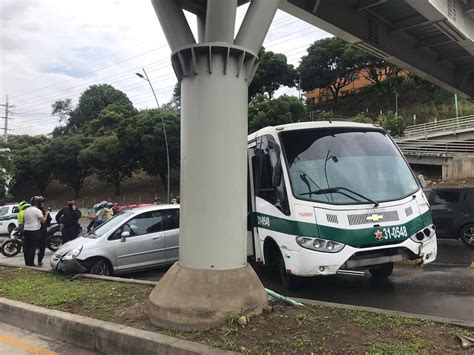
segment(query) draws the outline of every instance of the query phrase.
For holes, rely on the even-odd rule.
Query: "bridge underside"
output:
[[[474,0],[312,0],[281,0],[280,9],[341,38],[371,53],[420,76],[465,98],[474,98],[474,19]]]
[[[437,156],[425,156],[405,155],[406,158],[410,165],[417,165],[440,166],[442,174],[442,180],[456,180],[474,177],[474,157],[470,156],[453,156],[449,157]]]

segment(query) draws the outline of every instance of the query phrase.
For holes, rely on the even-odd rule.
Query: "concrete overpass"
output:
[[[461,117],[414,125],[407,127],[403,136],[397,140],[401,142],[417,141],[421,139],[431,139],[442,140],[461,141],[474,140],[474,115]]]
[[[280,9],[341,38],[373,54],[397,65],[465,98],[474,98],[474,0],[301,0],[280,0]]]

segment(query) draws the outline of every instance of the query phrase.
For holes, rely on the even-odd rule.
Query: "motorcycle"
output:
[[[10,239],[4,241],[0,247],[0,253],[7,257],[11,257],[15,256],[21,252],[23,248],[23,232],[20,227],[16,227],[10,234]],[[46,247],[50,250],[54,252],[58,250],[62,243],[61,234],[60,228],[58,224],[52,224],[47,230]]]

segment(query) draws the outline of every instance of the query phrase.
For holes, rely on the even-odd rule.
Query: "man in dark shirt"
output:
[[[78,222],[82,215],[79,209],[76,208],[75,200],[71,198],[68,202],[68,206],[60,210],[56,216],[56,220],[60,225],[62,233],[62,242],[63,244],[78,237],[80,230],[80,226]]]
[[[46,216],[46,211],[44,207],[42,206],[41,205],[40,209],[42,212],[44,217],[46,217],[46,221],[43,223],[41,223],[40,234],[41,232],[38,244],[39,249],[38,256],[38,266],[42,266],[43,265],[42,261],[44,257],[46,247],[47,235],[47,230],[51,223],[52,219],[49,214],[49,212]],[[50,212],[50,209],[47,210]]]

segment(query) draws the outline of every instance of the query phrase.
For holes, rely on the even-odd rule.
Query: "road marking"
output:
[[[54,352],[47,349],[42,348],[29,343],[24,342],[19,340],[15,338],[0,334],[0,343],[2,343],[15,348],[26,351],[32,354],[37,355],[59,355],[59,353]]]

